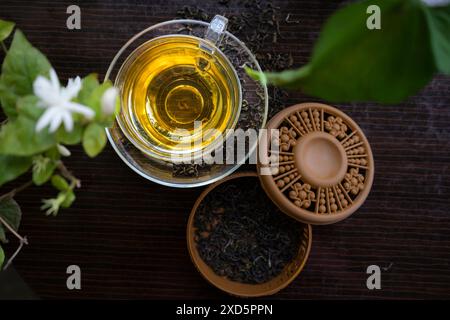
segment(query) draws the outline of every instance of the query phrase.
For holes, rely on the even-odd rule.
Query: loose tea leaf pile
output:
[[[211,166],[203,162],[198,164],[194,163],[173,163],[173,168],[172,166],[173,174],[174,176],[179,177],[198,177],[201,171],[208,171],[210,167]]]
[[[209,193],[198,207],[194,221],[196,246],[201,257],[219,276],[224,276],[233,281],[250,284],[258,284],[267,282],[281,273],[284,267],[296,257],[299,251],[302,231],[302,224],[290,218],[281,212],[268,198],[255,178],[248,177],[229,182],[221,185]]]

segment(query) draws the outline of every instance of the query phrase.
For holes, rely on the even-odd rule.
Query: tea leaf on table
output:
[[[46,128],[40,132],[36,132],[35,127],[35,121],[32,120],[25,116],[19,116],[17,119],[9,121],[0,128],[0,154],[3,154],[19,156],[29,156],[43,152],[55,145],[56,141],[54,135],[50,134]]]
[[[17,231],[20,225],[22,214],[20,207],[17,203],[13,198],[6,198],[0,201],[0,215],[8,224],[10,226],[16,231]],[[6,230],[0,222],[0,242],[7,242],[6,236],[5,234]]]
[[[0,155],[0,186],[7,182],[11,181],[28,171],[32,164],[32,157],[22,157],[6,155]]]
[[[331,16],[326,23],[315,46],[310,62],[305,66],[297,70],[290,70],[279,73],[265,73],[268,82],[275,85],[293,89],[301,89],[304,93],[322,98],[333,102],[356,101],[376,101],[386,103],[393,103],[401,101],[421,88],[430,80],[435,70],[430,47],[422,3],[418,0],[381,0],[376,1],[364,1],[348,5]],[[369,16],[366,12],[368,5],[378,5],[381,10],[381,29],[369,30],[366,26],[366,21]],[[252,77],[261,78],[261,75],[253,73]]]
[[[57,190],[62,191],[66,191],[70,189],[69,185],[65,179],[62,176],[58,175],[54,175],[53,177],[52,175],[51,182],[52,184]]]
[[[34,161],[39,163],[38,165],[34,165],[33,168],[32,179],[34,183],[35,184],[39,186],[42,185],[48,181],[56,168],[56,162],[51,159],[46,157],[38,156]]]
[[[424,5],[423,8],[428,23],[428,27],[430,36],[431,46],[433,52],[436,68],[441,72],[450,76],[450,5],[443,7],[429,7]]]
[[[38,75],[47,75],[51,67],[50,63],[42,53],[31,45],[20,30],[16,30],[12,43],[3,62],[2,69],[2,73],[0,77],[0,102],[7,116],[12,118],[17,116],[16,101],[19,97],[32,94],[33,90],[32,86],[34,81]]]
[[[0,41],[4,41],[11,33],[13,31],[15,24],[14,22],[3,20],[0,19]]]
[[[89,157],[94,157],[98,155],[102,151],[106,144],[106,136],[104,127],[96,123],[90,123],[86,129],[83,135],[83,139],[82,144],[85,151]]]

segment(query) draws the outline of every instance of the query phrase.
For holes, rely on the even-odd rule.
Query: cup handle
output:
[[[208,28],[205,33],[204,37],[204,41],[200,43],[200,48],[201,48],[207,51],[211,54],[215,52],[215,48],[219,46],[222,39],[228,23],[228,19],[220,15],[215,15],[211,21]]]

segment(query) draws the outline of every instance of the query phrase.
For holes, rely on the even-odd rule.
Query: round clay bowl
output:
[[[307,260],[310,251],[312,240],[312,230],[310,225],[304,225],[304,230],[299,251],[297,257],[285,267],[281,274],[266,283],[260,284],[245,284],[229,280],[225,277],[215,274],[213,270],[203,261],[198,252],[194,238],[195,233],[194,222],[194,217],[198,207],[208,193],[221,184],[226,183],[230,180],[246,177],[255,177],[255,183],[259,183],[256,173],[252,172],[234,174],[216,183],[211,185],[206,189],[202,193],[195,203],[190,215],[187,227],[187,243],[190,256],[194,264],[203,277],[213,285],[223,291],[235,296],[244,297],[257,297],[271,295],[276,293],[287,286],[299,275]]]
[[[260,140],[258,158],[258,171],[262,186],[268,195],[283,212],[300,221],[311,224],[330,224],[343,220],[355,212],[365,201],[370,191],[373,182],[374,172],[374,162],[370,145],[361,128],[348,116],[336,108],[321,103],[303,103],[286,108],[274,116],[267,125],[267,130],[279,129],[279,137],[270,137]]]

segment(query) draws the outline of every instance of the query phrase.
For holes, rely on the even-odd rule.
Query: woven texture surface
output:
[[[418,95],[399,105],[355,104],[337,105],[360,125],[371,144],[375,160],[375,179],[371,193],[362,208],[349,219],[335,225],[314,227],[312,251],[305,269],[293,283],[273,298],[450,298],[450,78],[438,76]],[[64,211],[56,218],[45,217],[39,210],[40,198],[53,196],[51,187],[33,188],[18,197],[24,212],[21,233],[27,236],[31,244],[25,248],[15,263],[16,268],[36,293],[42,298],[207,298],[228,297],[205,282],[191,263],[186,246],[185,231],[189,213],[202,188],[186,190],[171,189],[148,182],[131,171],[108,146],[102,155],[90,162],[80,149],[75,149],[67,165],[82,179],[83,187],[73,208]],[[60,76],[64,79],[97,71],[102,78],[114,54],[132,35],[150,25],[174,18],[183,5],[194,5],[198,1],[184,0],[127,1],[121,0],[81,1],[82,31],[66,30],[66,7],[72,3],[64,1],[47,1],[1,0],[0,17],[17,23],[32,43],[47,55]],[[292,53],[295,65],[299,66],[307,62],[312,46],[325,19],[342,4],[338,1],[275,1],[284,16],[288,13],[301,24],[281,25],[282,36],[275,50]],[[82,270],[82,291],[66,290],[66,266],[78,264]],[[382,267],[382,289],[371,291],[366,288],[366,267],[372,263]],[[215,0],[201,6],[210,13],[226,13],[246,10],[231,3],[229,7],[219,6]],[[286,105],[319,100],[291,92]],[[5,248],[10,255],[16,244],[14,240]]]

